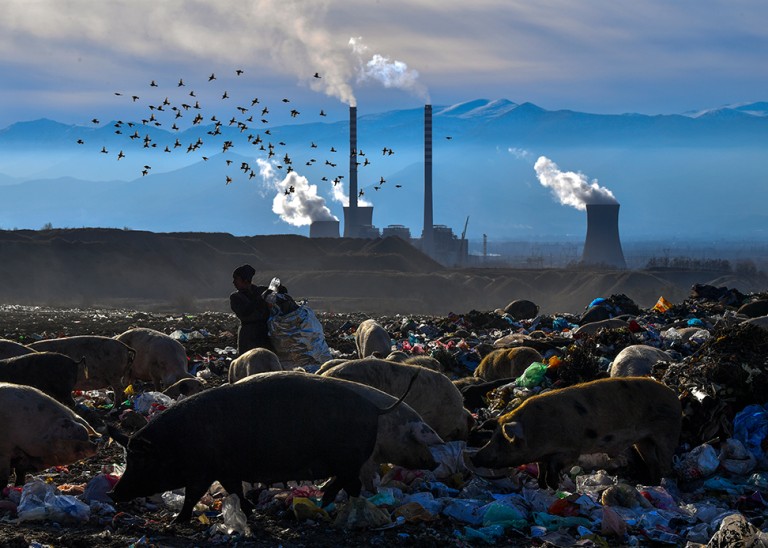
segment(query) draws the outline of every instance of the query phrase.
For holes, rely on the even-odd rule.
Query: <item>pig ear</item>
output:
[[[519,422],[509,422],[502,425],[502,432],[504,436],[507,440],[511,442],[515,440],[523,440],[525,439],[522,426]]]

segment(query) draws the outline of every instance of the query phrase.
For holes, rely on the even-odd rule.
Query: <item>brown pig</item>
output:
[[[32,353],[34,350],[22,344],[6,339],[0,339],[0,360]]]
[[[33,352],[32,353],[6,359],[0,361],[0,381],[35,387],[66,406],[74,408],[75,402],[72,396],[72,392],[77,382],[79,368],[84,365],[83,358],[78,362],[63,354],[52,352]]]
[[[228,374],[228,379],[231,384],[241,379],[254,374],[272,371],[282,371],[283,368],[277,355],[273,352],[265,348],[254,348],[237,357],[231,362]]]
[[[542,362],[543,358],[539,352],[533,348],[524,346],[505,349],[498,349],[491,352],[484,357],[474,372],[474,376],[482,379],[488,381],[518,377],[534,362]]]
[[[15,469],[17,485],[23,484],[25,473],[39,472],[53,466],[69,464],[96,454],[96,445],[89,441],[89,435],[95,434],[93,429],[80,417],[71,410],[37,389],[32,387],[0,382],[0,422],[4,431],[0,439],[0,489],[6,486],[12,469]]]
[[[377,357],[384,358],[390,354],[392,344],[389,333],[379,324],[374,319],[365,319],[358,327],[355,334],[355,340],[359,358],[363,358],[374,355]]]
[[[129,384],[134,380],[152,381],[156,390],[160,391],[164,387],[169,387],[182,378],[190,378],[195,377],[187,371],[188,360],[184,346],[180,343],[164,333],[148,328],[133,328],[115,337],[115,339],[134,349],[136,353],[123,382]]]
[[[103,388],[109,386],[114,390],[116,399],[125,399],[124,386],[122,378],[130,365],[135,355],[135,351],[124,343],[109,337],[84,335],[37,341],[29,346],[36,351],[60,352],[78,361],[85,356],[85,363],[80,366],[78,373],[78,380],[74,389],[85,390]]]
[[[463,407],[462,394],[444,374],[419,366],[404,364],[376,358],[367,358],[356,360],[350,360],[326,371],[321,375],[336,378],[350,380],[376,388],[393,396],[397,396],[403,393],[413,377],[419,373],[410,392],[405,400],[441,438],[447,441],[458,440],[465,440],[474,421],[470,412]]]
[[[498,427],[487,444],[469,458],[475,466],[490,468],[511,467],[533,462],[539,463],[539,485],[557,488],[560,470],[566,465],[575,462],[580,454],[603,453],[614,456],[632,445],[648,468],[650,482],[655,485],[671,470],[672,458],[679,439],[682,417],[681,405],[675,392],[656,380],[639,377],[601,379],[530,397],[514,410],[498,418]]]

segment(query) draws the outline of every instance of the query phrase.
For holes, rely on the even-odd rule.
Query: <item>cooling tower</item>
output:
[[[432,253],[434,245],[433,201],[432,190],[432,105],[425,105],[424,110],[424,218],[424,222],[422,234],[422,251],[428,254]]]
[[[310,238],[316,238],[320,237],[325,238],[339,238],[339,220],[330,220],[328,221],[314,221],[310,224],[309,235]]]
[[[619,204],[587,204],[587,230],[582,257],[583,264],[604,265],[624,269],[626,265],[620,241],[618,224]]]

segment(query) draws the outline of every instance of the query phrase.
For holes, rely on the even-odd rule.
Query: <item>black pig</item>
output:
[[[194,506],[216,479],[227,491],[239,495],[244,512],[251,512],[252,506],[243,496],[242,481],[269,483],[294,480],[314,480],[334,477],[325,488],[322,504],[328,505],[342,488],[351,496],[359,496],[361,490],[360,473],[362,466],[372,454],[376,443],[379,416],[393,409],[402,399],[386,409],[381,409],[363,395],[349,388],[345,381],[297,372],[271,372],[251,376],[236,383],[208,390],[180,401],[128,438],[111,428],[112,437],[127,448],[126,470],[110,495],[116,503],[178,488],[185,487],[185,503],[173,522],[189,521]]]

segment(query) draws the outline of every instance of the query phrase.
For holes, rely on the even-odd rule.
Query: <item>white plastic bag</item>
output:
[[[313,373],[321,364],[332,358],[331,354],[325,339],[322,325],[312,310],[304,303],[296,310],[287,314],[271,316],[268,323],[270,339],[283,367],[287,369],[302,367]]]

